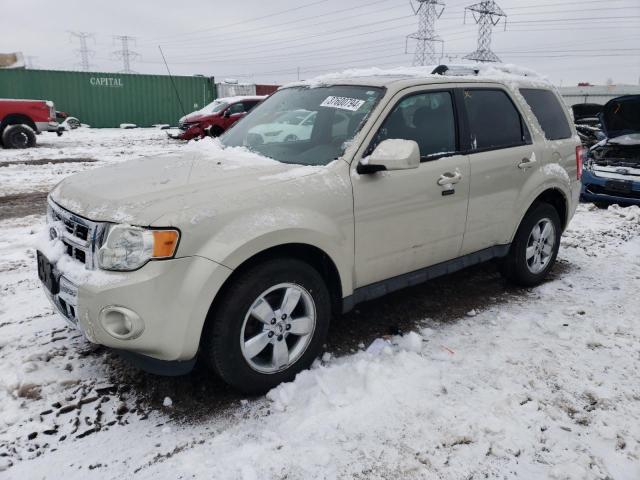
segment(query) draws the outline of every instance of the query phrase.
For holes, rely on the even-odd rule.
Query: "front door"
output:
[[[415,88],[399,93],[386,110],[387,116],[377,132],[367,153],[383,140],[392,138],[414,140],[419,144],[422,161],[417,169],[384,172],[364,175],[353,174],[355,229],[355,268],[356,288],[458,257],[462,245],[467,211],[469,183],[469,162],[467,156],[459,154],[454,96],[450,90],[429,90]]]

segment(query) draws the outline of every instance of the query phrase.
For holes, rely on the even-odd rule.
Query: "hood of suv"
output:
[[[222,149],[214,148],[212,153],[191,151],[180,155],[144,158],[77,174],[62,181],[51,193],[51,199],[64,208],[80,216],[96,221],[103,221],[147,226],[163,215],[192,207],[190,200],[206,197],[213,208],[217,203],[233,201],[238,202],[253,195],[258,195],[271,185],[311,174],[317,171],[313,168],[280,163],[239,149]],[[305,169],[293,175],[289,174],[292,169]]]
[[[602,126],[604,132],[609,139],[613,139],[620,136],[638,134],[640,133],[640,95],[629,95],[616,98],[611,100],[604,106],[601,114]]]

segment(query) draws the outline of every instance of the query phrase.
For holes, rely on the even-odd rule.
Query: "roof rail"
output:
[[[445,65],[443,64],[436,67],[431,73],[438,75],[464,76],[473,75],[477,75],[479,72],[479,68],[472,66],[450,65]]]
[[[482,69],[479,65],[444,65],[444,64],[436,67],[431,73],[437,75],[460,76],[464,76],[477,75],[481,73]],[[539,76],[536,72],[519,67],[500,64],[491,63],[489,64],[484,64],[488,69],[505,73],[517,76],[526,77],[539,78]]]

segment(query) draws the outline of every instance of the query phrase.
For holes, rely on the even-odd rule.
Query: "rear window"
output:
[[[564,111],[556,96],[552,91],[541,89],[520,89],[520,92],[528,103],[537,119],[547,139],[552,140],[566,139],[571,137],[572,133]]]

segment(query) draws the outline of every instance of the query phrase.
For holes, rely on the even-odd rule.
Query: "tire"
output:
[[[18,124],[16,125],[10,125],[6,127],[2,133],[2,143],[5,148],[21,149],[34,147],[36,144],[36,135],[33,129],[31,129],[28,125]]]
[[[331,315],[330,296],[323,278],[314,268],[299,260],[280,258],[263,262],[241,273],[225,290],[210,313],[205,326],[201,343],[201,354],[213,370],[226,382],[238,390],[248,394],[258,394],[266,392],[283,382],[292,381],[299,372],[308,368],[321,352],[328,330]],[[287,308],[282,308],[289,290],[294,293],[289,295],[295,308],[286,315]],[[282,353],[284,346],[287,350],[287,364],[282,364],[283,358],[276,353]],[[296,303],[295,298],[299,292],[300,296]]]
[[[284,138],[284,142],[294,142],[299,140],[297,136],[294,134],[289,134]]]
[[[558,255],[561,233],[561,222],[557,211],[552,205],[545,203],[538,203],[525,216],[519,227],[509,252],[502,265],[502,273],[512,283],[525,287],[532,287],[542,283],[553,266]],[[546,231],[547,226],[551,227],[552,231]],[[534,226],[539,234],[537,239]]]
[[[217,126],[214,126],[209,129],[211,137],[215,138],[218,137],[224,133],[224,131],[221,127]]]

